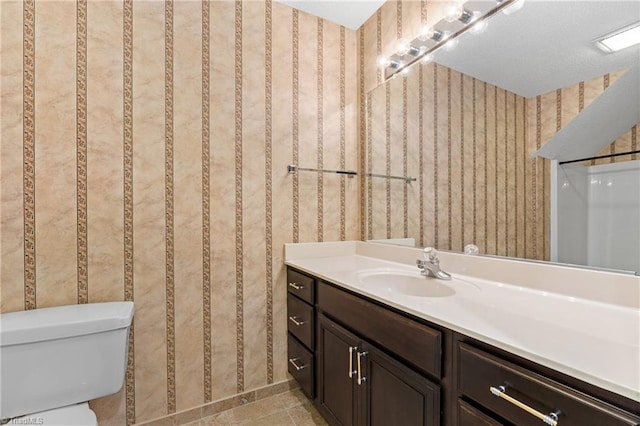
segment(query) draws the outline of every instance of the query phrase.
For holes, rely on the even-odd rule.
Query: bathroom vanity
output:
[[[421,250],[355,242],[288,245],[286,251],[288,298],[288,329],[289,371],[330,424],[433,425],[640,425],[640,371],[638,345],[639,312],[637,299],[625,302],[615,297],[627,299],[637,296],[638,277],[613,276],[614,300],[584,289],[589,286],[588,271],[575,270],[574,278],[583,281],[578,291],[565,282],[557,285],[558,295],[545,290],[554,283],[530,285],[535,276],[545,280],[545,270],[554,266],[441,253],[443,268],[455,276],[450,283],[425,277],[412,265]],[[517,283],[508,283],[507,276],[517,277],[519,272],[527,274]],[[550,271],[565,281],[571,271]],[[496,281],[486,280],[486,274],[496,275]],[[580,332],[573,327],[577,323],[584,329]],[[595,272],[594,280],[605,278]]]

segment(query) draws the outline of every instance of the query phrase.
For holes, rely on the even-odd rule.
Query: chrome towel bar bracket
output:
[[[351,178],[356,175],[357,175],[357,171],[347,170],[330,170],[326,169],[306,168],[299,167],[296,165],[288,165],[287,170],[289,174],[293,174],[299,171],[308,171],[326,173],[333,173],[342,175],[346,175]]]

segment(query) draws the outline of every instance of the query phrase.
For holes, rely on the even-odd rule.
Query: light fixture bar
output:
[[[385,80],[404,70],[408,70],[408,67],[425,57],[426,57],[464,33],[472,29],[475,25],[479,25],[483,21],[487,20],[494,15],[514,4],[524,0],[502,0],[497,6],[475,20],[473,25],[466,25],[456,32],[452,34],[448,34],[438,40],[434,38],[426,36],[437,42],[431,48],[419,50],[421,53],[416,56],[405,55],[401,57],[396,54],[391,56],[385,70],[384,76]],[[403,65],[399,67],[393,66],[394,63],[400,63]],[[419,40],[426,37],[422,35],[415,40]],[[434,28],[433,31],[445,34]],[[410,57],[405,59],[406,56]]]
[[[640,43],[640,21],[615,31],[614,32],[596,40],[594,42],[600,49],[608,53],[612,53]]]

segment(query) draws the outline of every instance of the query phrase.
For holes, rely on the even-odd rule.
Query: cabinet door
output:
[[[440,413],[440,387],[433,383],[413,370],[395,360],[369,344],[364,343],[357,355],[356,362],[356,368],[364,376],[364,404],[363,404],[365,423],[374,426],[398,426],[415,425],[434,426],[439,425]]]
[[[332,424],[343,425],[352,425],[357,423],[355,407],[357,403],[356,389],[354,385],[355,359],[357,351],[358,340],[355,336],[320,314],[318,322],[318,355],[317,359],[318,377],[318,409]]]

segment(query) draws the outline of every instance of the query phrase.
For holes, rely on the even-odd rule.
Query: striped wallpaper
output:
[[[366,216],[380,218],[384,235],[420,235],[424,243],[456,248],[469,241],[480,242],[496,252],[544,258],[549,250],[545,234],[548,185],[542,160],[530,161],[527,155],[605,88],[603,78],[527,101],[442,67],[426,66],[412,79],[397,79],[384,90],[372,90],[382,82],[374,58],[389,49],[399,34],[411,38],[421,22],[440,19],[443,1],[388,1],[357,33],[268,0],[63,1],[0,1],[2,26],[1,267],[1,312],[68,304],[132,299],[136,305],[125,386],[119,394],[91,402],[101,425],[135,424],[177,413],[186,421],[203,407],[220,407],[219,400],[231,397],[238,401],[257,397],[250,391],[286,381],[286,296],[282,246],[288,242],[353,240],[379,231]],[[287,174],[286,166],[291,163],[306,167],[344,168],[362,171],[373,166],[419,179],[409,186],[335,175]],[[383,96],[383,120],[364,108],[368,99]],[[615,151],[638,145],[636,128],[614,145]],[[371,156],[374,147],[364,141],[383,134],[383,156]],[[384,192],[381,217],[377,206],[364,200],[379,190]],[[515,134],[525,139],[522,145],[507,144]],[[417,145],[416,138],[436,142]]]
[[[526,249],[525,238],[525,164],[528,160],[525,148],[526,103],[524,98],[438,65],[431,64],[415,66],[408,77],[393,79],[370,94],[366,123],[371,127],[368,163],[372,172],[414,177],[416,181],[409,183],[400,180],[372,179],[371,208],[367,211],[368,239],[414,237],[417,244],[461,251],[465,244],[474,242],[485,253],[524,257]]]
[[[270,1],[101,1],[97,0],[47,1],[2,1],[2,257],[1,312],[68,304],[132,299],[136,306],[125,387],[119,394],[91,402],[101,425],[140,423],[237,395],[247,399],[249,391],[288,380],[286,369],[286,297],[283,243],[356,239],[360,237],[359,180],[334,175],[320,176],[313,173],[287,174],[286,164],[314,167],[359,169],[358,83],[358,33]]]

